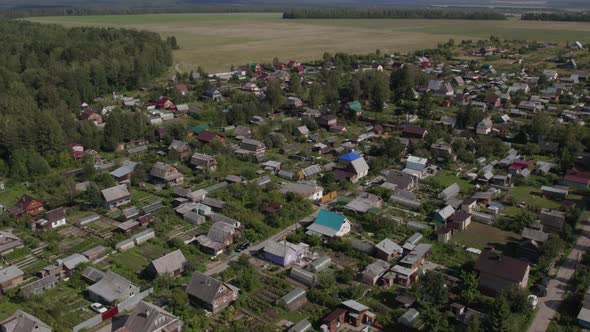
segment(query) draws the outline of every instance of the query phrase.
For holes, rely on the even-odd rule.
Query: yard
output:
[[[441,187],[446,188],[455,183],[457,183],[461,189],[462,192],[467,192],[471,190],[474,186],[466,180],[459,177],[454,173],[446,172],[439,175],[432,176],[427,178],[427,181],[431,181],[435,184]]]
[[[541,196],[541,191],[539,188],[523,186],[517,186],[512,188],[509,197],[511,197],[515,205],[519,204],[524,201],[527,205],[537,208],[546,208],[555,209],[561,207],[559,202],[547,199]]]
[[[32,195],[32,192],[25,187],[21,185],[15,185],[13,186],[8,186],[4,189],[0,191],[0,204],[5,205],[3,206],[9,207],[13,206],[23,194],[27,194]]]
[[[520,239],[520,236],[514,233],[503,231],[495,227],[476,222],[472,222],[468,227],[468,229],[454,234],[451,240],[465,246],[479,249],[483,249],[488,246],[492,246],[500,251],[509,241]]]

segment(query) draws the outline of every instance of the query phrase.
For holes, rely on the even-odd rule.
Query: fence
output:
[[[152,293],[153,293],[153,288],[150,288],[142,292],[119,303],[116,307],[109,310],[109,312],[117,313],[126,311],[132,308],[137,305],[140,301],[144,299]],[[78,332],[82,330],[94,327],[100,324],[105,320],[110,318],[112,315],[99,314],[77,325],[73,328],[73,332]]]

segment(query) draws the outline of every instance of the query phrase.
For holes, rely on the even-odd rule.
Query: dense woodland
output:
[[[590,22],[590,11],[582,12],[571,12],[563,12],[541,13],[526,13],[521,16],[522,20],[547,21],[569,21],[586,22]]]
[[[0,40],[3,46],[0,50],[0,175],[11,175],[21,178],[31,175],[40,175],[47,171],[48,167],[57,162],[58,155],[66,150],[66,144],[83,142],[94,148],[121,138],[130,139],[143,134],[142,129],[147,130],[147,126],[142,126],[143,117],[116,113],[110,116],[116,121],[105,128],[104,135],[109,138],[102,141],[102,133],[92,124],[79,121],[81,103],[91,101],[98,96],[129,89],[136,89],[167,69],[172,64],[171,42],[164,41],[155,33],[116,29],[88,28],[67,29],[56,25],[44,25],[25,22],[3,21],[0,25]],[[126,115],[138,119],[123,119]],[[127,127],[122,129],[121,123],[126,123]]]
[[[387,8],[377,9],[339,8],[298,8],[286,11],[283,15],[283,19],[453,19],[476,20],[505,20],[507,16],[493,11],[470,11],[448,10],[412,9]]]

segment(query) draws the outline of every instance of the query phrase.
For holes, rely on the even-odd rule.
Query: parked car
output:
[[[91,304],[90,308],[94,311],[101,314],[107,311],[107,308],[105,307],[100,303],[94,303],[92,304]]]

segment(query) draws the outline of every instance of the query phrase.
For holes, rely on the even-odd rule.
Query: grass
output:
[[[545,198],[541,196],[541,192],[540,188],[524,186],[518,186],[511,189],[510,195],[513,199],[515,204],[519,204],[521,202],[526,202],[527,206],[532,206],[538,208],[546,208],[555,209],[560,207],[559,202],[553,201]]]
[[[468,192],[474,187],[468,181],[458,177],[454,174],[442,174],[440,175],[433,176],[426,178],[430,181],[444,188],[446,188],[455,183],[457,183],[461,189],[462,192]]]
[[[28,190],[24,186],[20,185],[13,186],[7,187],[3,190],[0,190],[0,203],[7,207],[13,206],[23,194],[27,194],[32,195],[32,192]]]
[[[483,224],[476,222],[472,222],[466,230],[456,233],[453,237],[451,241],[453,241],[466,246],[475,248],[482,249],[488,246],[492,246],[499,250],[511,240],[520,238],[517,234],[501,230],[492,226]]]
[[[200,66],[210,71],[227,71],[230,66],[252,62],[271,62],[275,56],[283,60],[296,59],[303,61],[321,58],[324,52],[367,53],[379,49],[385,52],[407,52],[419,49],[436,47],[437,43],[453,38],[457,40],[482,39],[494,35],[504,38],[562,42],[566,40],[576,40],[587,41],[590,25],[585,23],[520,21],[516,19],[505,21],[415,20],[326,19],[316,20],[283,20],[280,13],[253,13],[209,14],[179,14],[43,17],[28,19],[36,22],[61,24],[67,26],[112,26],[151,30],[159,33],[164,37],[175,35],[181,48],[175,52],[175,61],[181,70],[191,70]]]

